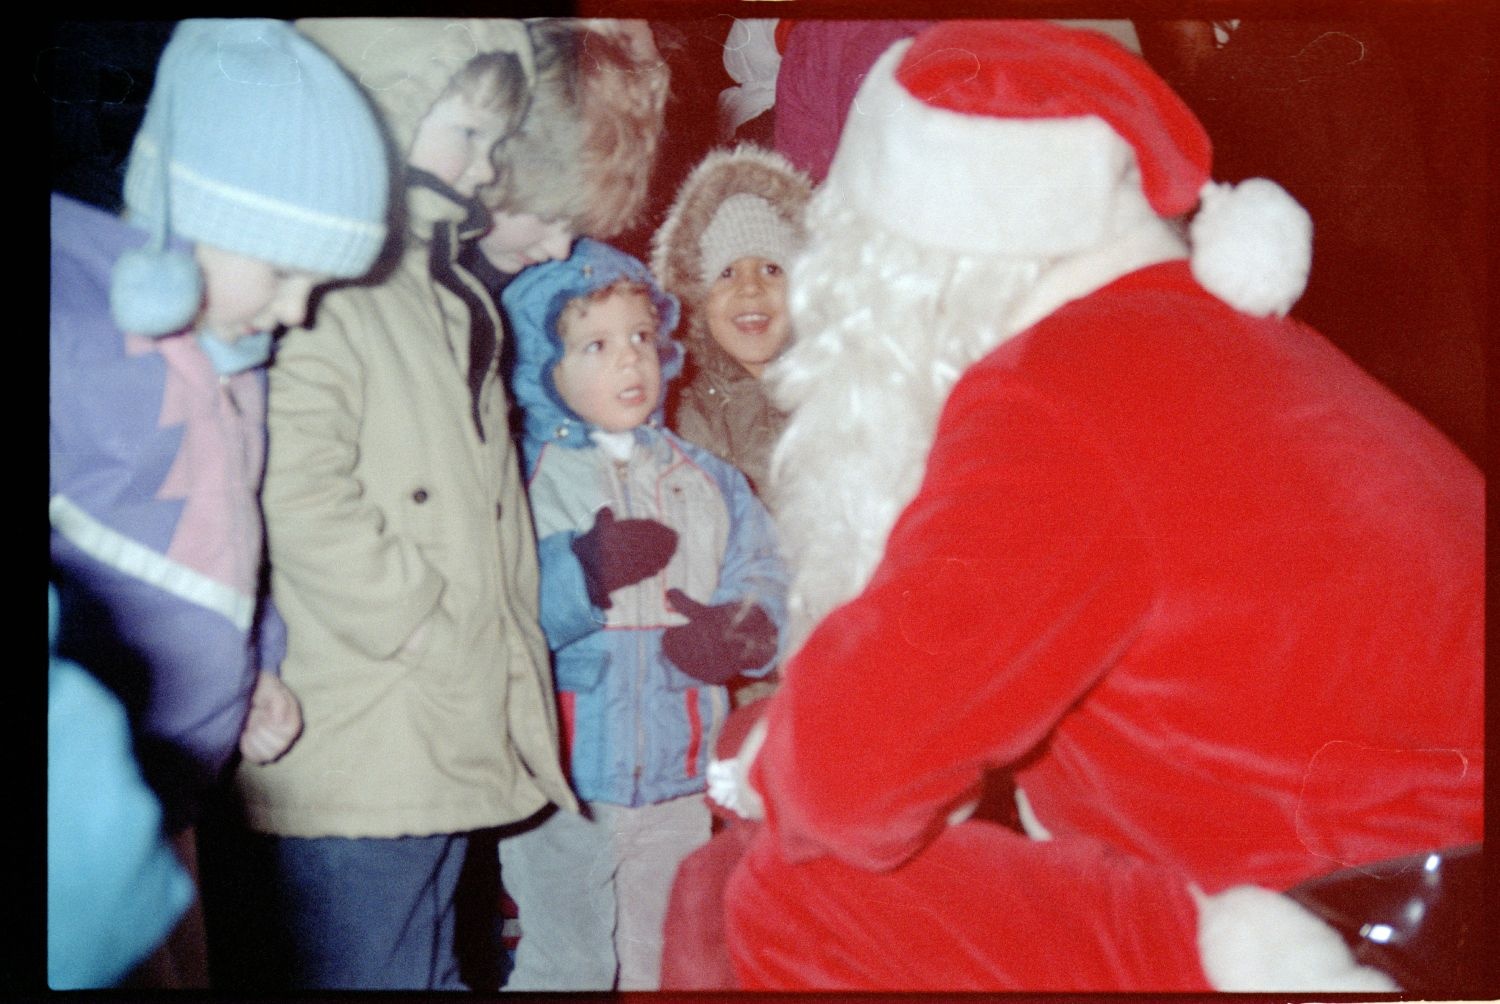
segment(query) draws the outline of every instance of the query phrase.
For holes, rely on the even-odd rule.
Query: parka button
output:
[[[411,497],[415,503],[420,504],[425,503],[429,497],[429,493],[424,488],[418,488],[413,492]]]

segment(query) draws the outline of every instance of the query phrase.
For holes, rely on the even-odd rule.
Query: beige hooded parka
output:
[[[304,734],[281,760],[266,766],[243,764],[237,778],[252,828],[288,836],[397,837],[459,832],[521,820],[550,802],[577,809],[560,764],[555,700],[546,644],[537,624],[538,580],[534,533],[506,418],[505,393],[492,368],[474,396],[467,376],[472,308],[476,303],[501,330],[483,288],[453,261],[468,207],[431,188],[407,187],[405,241],[393,268],[376,270],[375,284],[338,288],[324,295],[310,324],[284,336],[270,377],[268,465],[263,496],[275,601],[288,627],[288,652],[281,675],[302,701]],[[398,144],[407,144],[451,73],[430,71],[486,50],[511,48],[526,37],[516,22],[334,19],[298,25],[368,87]],[[460,283],[476,295],[462,297],[434,279],[433,247]]]

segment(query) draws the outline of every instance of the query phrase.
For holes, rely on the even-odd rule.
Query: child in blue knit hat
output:
[[[297,700],[278,677],[284,631],[258,591],[263,528],[257,500],[264,452],[265,363],[275,328],[301,322],[314,286],[328,279],[358,277],[372,265],[385,238],[389,172],[377,123],[354,84],[331,59],[281,21],[183,21],[164,50],[125,177],[126,220],[57,194],[51,201],[50,462],[49,497],[51,576],[63,600],[57,651],[95,671],[128,708],[144,775],[162,799],[168,827],[186,850],[201,798],[236,752],[255,761],[275,760],[296,740],[302,723]]]
[[[587,814],[553,813],[500,845],[504,884],[519,907],[523,931],[508,989],[658,989],[666,903],[677,864],[710,837],[710,817],[703,795],[709,754],[729,708],[727,681],[768,672],[778,652],[786,578],[769,515],[738,470],[661,426],[665,384],[682,369],[681,348],[670,339],[679,307],[636,258],[584,237],[566,259],[523,270],[502,296],[518,345],[514,392],[525,413],[523,448],[541,563],[541,623],[554,656],[565,760]]]

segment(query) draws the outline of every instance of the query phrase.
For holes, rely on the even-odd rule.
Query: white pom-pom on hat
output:
[[[1118,241],[1141,220],[1134,207],[1143,203],[1160,219],[1174,219],[1201,205],[1191,228],[1193,274],[1203,287],[1236,309],[1254,316],[1285,315],[1306,287],[1311,255],[1311,222],[1305,210],[1273,181],[1255,178],[1235,186],[1212,183],[1210,139],[1195,115],[1145,61],[1106,36],[1045,21],[945,21],[910,40],[898,41],[876,61],[857,95],[824,189],[836,191],[859,210],[918,244],[964,253],[1044,256],[1061,259]]]
[[[1192,272],[1200,285],[1231,306],[1253,316],[1285,315],[1304,291],[1310,270],[1312,225],[1309,215],[1281,186],[1265,178],[1253,178],[1236,185],[1209,182],[1201,188],[1199,209],[1190,226]]]

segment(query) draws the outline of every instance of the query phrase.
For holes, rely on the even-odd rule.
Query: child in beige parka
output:
[[[457,263],[462,240],[481,234],[489,219],[473,195],[495,176],[490,151],[524,114],[531,72],[529,42],[519,21],[416,19],[318,19],[298,23],[366,88],[405,160],[405,233],[376,272],[377,282],[330,291],[309,323],[286,333],[272,373],[269,398],[270,449],[264,490],[273,594],[288,624],[287,682],[302,695],[306,726],[302,742],[276,764],[242,766],[238,778],[249,825],[266,836],[278,941],[289,949],[273,968],[291,989],[461,989],[454,948],[455,892],[470,832],[523,819],[549,802],[577,809],[561,769],[547,645],[538,627],[536,548],[496,367],[498,316],[482,285]]]

